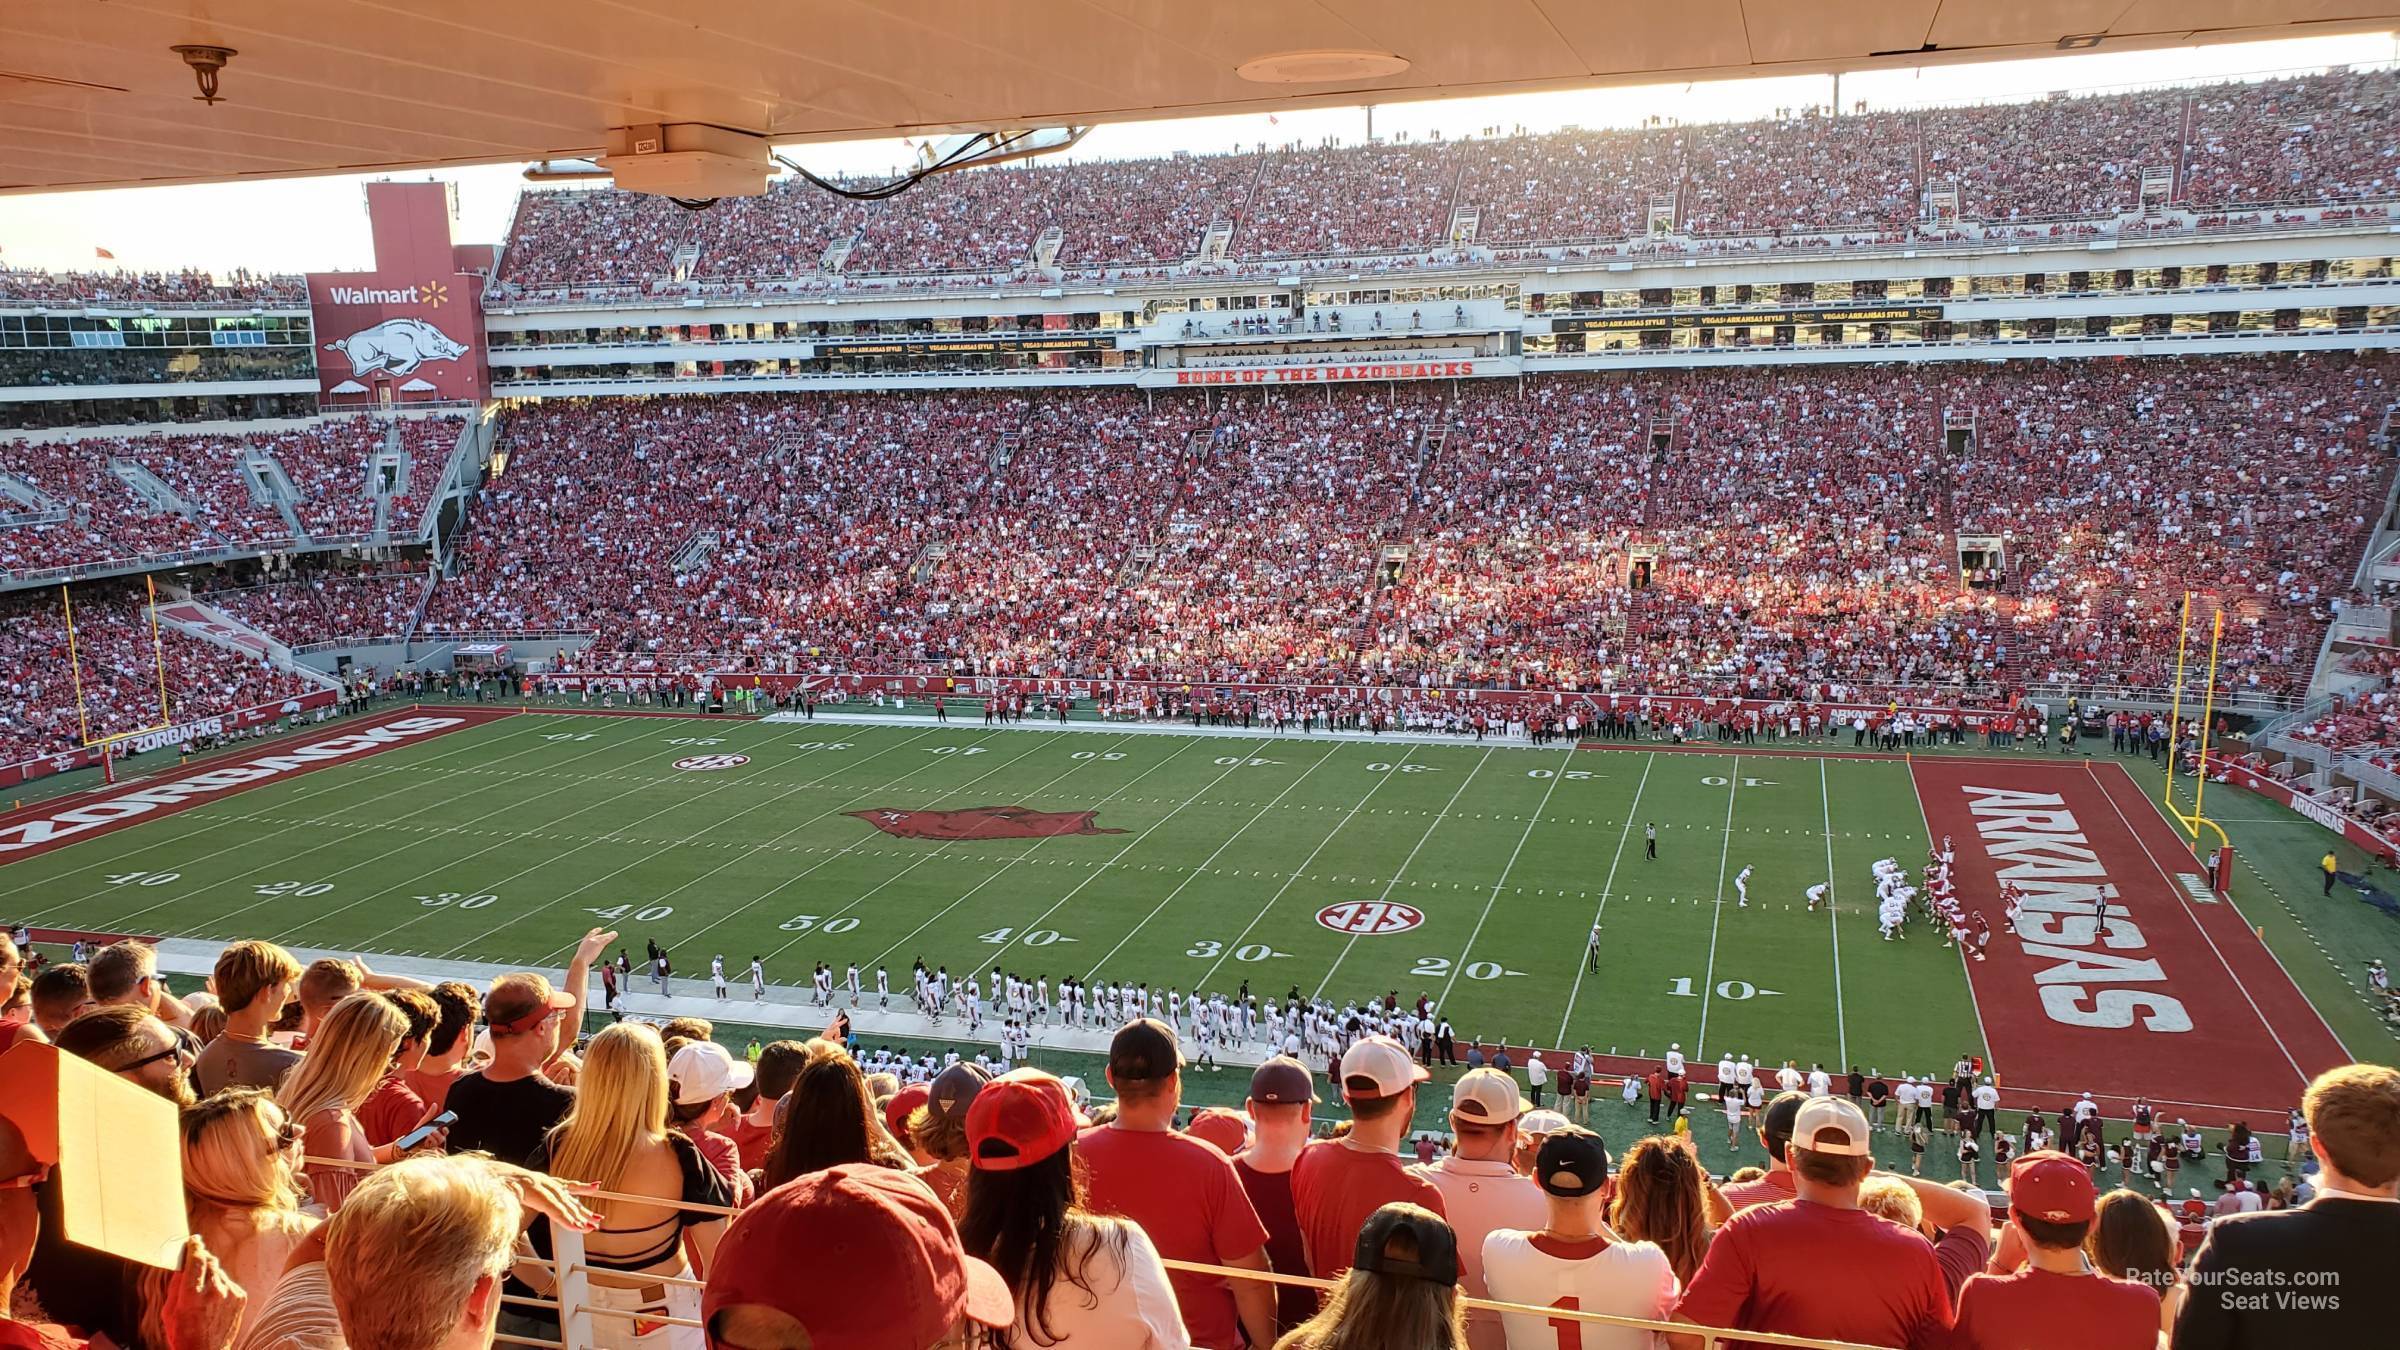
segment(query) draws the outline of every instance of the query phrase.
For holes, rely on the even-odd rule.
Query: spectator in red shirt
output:
[[[1293,1199],[1312,1275],[1338,1280],[1349,1268],[1362,1227],[1379,1208],[1395,1201],[1418,1205],[1439,1214],[1444,1212],[1441,1190],[1409,1169],[1399,1152],[1415,1112],[1417,1085],[1430,1077],[1395,1039],[1368,1035],[1352,1045],[1338,1064],[1344,1102],[1350,1110],[1352,1126],[1341,1138],[1316,1142],[1302,1152],[1292,1170]]]
[[[726,1048],[712,1041],[693,1041],[678,1049],[669,1064],[671,1102],[670,1125],[690,1137],[699,1151],[725,1181],[738,1208],[750,1199],[748,1175],[739,1163],[736,1142],[715,1128],[727,1116],[730,1093],[752,1082],[755,1066],[735,1059]]]
[[[1859,1190],[1873,1166],[1869,1126],[1862,1111],[1842,1097],[1810,1099],[1798,1112],[1788,1150],[1797,1193],[1794,1201],[1759,1206],[1734,1216],[1717,1234],[1675,1313],[1675,1320],[1706,1326],[1857,1342],[1912,1350],[1940,1350],[1950,1331],[1953,1307],[1932,1247],[1922,1236],[1859,1208]],[[1698,1336],[1671,1336],[1675,1350],[1699,1350]]]
[[[1180,1052],[1174,1029],[1152,1018],[1127,1023],[1112,1039],[1106,1077],[1118,1096],[1118,1114],[1109,1124],[1085,1130],[1076,1143],[1076,1155],[1086,1170],[1086,1204],[1093,1213],[1120,1215],[1142,1226],[1163,1258],[1268,1271],[1267,1230],[1261,1223],[1230,1160],[1213,1146],[1174,1131],[1173,1122],[1181,1103]],[[1268,1345],[1274,1340],[1275,1304],[1270,1285],[1173,1272],[1172,1282],[1192,1344],[1205,1350],[1239,1350],[1245,1334],[1251,1345]]]
[[[1279,1055],[1256,1068],[1244,1105],[1253,1125],[1251,1145],[1234,1158],[1236,1173],[1269,1235],[1266,1250],[1274,1273],[1303,1277],[1310,1274],[1293,1199],[1291,1172],[1309,1137],[1311,1108],[1317,1101],[1312,1073],[1299,1060]],[[1278,1331],[1290,1331],[1314,1312],[1317,1298],[1309,1288],[1277,1285],[1276,1296]]]
[[[482,1013],[482,999],[473,986],[460,981],[443,981],[427,991],[439,1011],[437,1022],[427,1039],[424,1055],[414,1068],[404,1071],[405,1080],[437,1115],[445,1107],[450,1086],[464,1075],[466,1058],[472,1046],[471,1032]]]
[[[396,1140],[423,1124],[434,1113],[405,1077],[407,1073],[421,1065],[428,1041],[440,1018],[440,1009],[428,993],[403,989],[380,995],[407,1019],[408,1028],[388,1068],[355,1113],[368,1144],[379,1148]]]
[[[802,1043],[787,1039],[769,1043],[761,1051],[748,1095],[737,1089],[732,1100],[744,1107],[731,1121],[726,1132],[735,1144],[742,1169],[747,1170],[763,1167],[779,1106],[792,1087],[807,1057]]]
[[[2160,1324],[2159,1293],[2143,1284],[2095,1273],[2082,1250],[2096,1213],[2097,1193],[2088,1171],[2077,1159],[2054,1151],[2039,1151],[2019,1157],[2011,1172],[2009,1226],[2026,1249],[2026,1269],[1978,1275],[1968,1280],[1959,1295],[1954,1343],[1958,1350],[2014,1350],[2033,1345],[2072,1343],[2087,1350],[2149,1350],[2157,1344]]]
[[[1736,1212],[1759,1205],[1792,1199],[1796,1192],[1787,1150],[1799,1109],[1807,1100],[1805,1092],[1792,1091],[1776,1094],[1758,1115],[1757,1135],[1769,1158],[1769,1167],[1765,1176],[1752,1181],[1730,1183],[1721,1188],[1725,1201]]]

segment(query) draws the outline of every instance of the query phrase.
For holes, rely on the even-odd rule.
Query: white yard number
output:
[[[1467,978],[1477,980],[1494,980],[1506,975],[1517,975],[1523,972],[1507,971],[1501,964],[1486,961],[1470,963],[1459,971]],[[1449,975],[1452,965],[1451,959],[1442,957],[1419,957],[1410,973],[1416,977],[1437,978]]]
[[[1279,763],[1268,759],[1253,757],[1230,756],[1217,758],[1213,761],[1216,765],[1225,767],[1246,766],[1261,766]]]
[[[980,746],[938,746],[928,748],[926,752],[941,755],[959,754],[964,755],[976,755],[985,753],[985,748]]]
[[[488,907],[497,901],[498,897],[494,894],[485,893],[473,894],[444,892],[415,897],[419,905],[427,907],[454,907],[464,910],[478,909]]]
[[[324,895],[334,888],[328,883],[305,883],[290,881],[272,883],[262,884],[254,888],[254,894],[269,897],[285,896],[307,898]]]
[[[1081,751],[1070,755],[1073,760],[1089,760],[1120,761],[1126,758],[1125,754],[1121,752],[1105,752]],[[1219,763],[1229,762],[1220,759]]]
[[[541,739],[552,742],[587,742],[595,739],[595,733],[562,733],[546,733]]]
[[[837,742],[805,742],[790,748],[800,751],[832,750],[837,751],[846,750],[852,748],[851,743]]]
[[[136,871],[109,876],[104,880],[113,885],[156,886],[170,884],[180,878],[180,873],[172,871],[154,872]]]
[[[668,739],[666,743],[671,746],[682,747],[705,746],[714,746],[724,743],[722,738],[712,737],[677,737]]]
[[[850,916],[841,916],[821,921],[818,915],[798,915],[778,925],[779,929],[786,931],[803,932],[813,929],[831,934],[851,931],[859,927],[860,919]]]
[[[1575,770],[1555,771],[1547,769],[1534,769],[1528,771],[1527,777],[1538,780],[1546,780],[1555,777],[1571,780],[1587,780],[1599,776],[1589,770]]]
[[[629,917],[639,922],[658,922],[671,916],[675,912],[671,905],[652,905],[636,909],[627,903],[605,908],[587,907],[586,912],[605,919],[616,920]]]
[[[1365,766],[1365,770],[1372,773],[1390,772],[1396,770],[1403,773],[1418,773],[1439,771],[1436,766],[1414,763],[1395,764],[1391,763],[1371,763]]]
[[[1759,991],[1748,982],[1737,980],[1727,980],[1714,985],[1714,992],[1717,997],[1735,1001],[1743,1001],[1755,997]],[[1695,997],[1692,977],[1676,977],[1671,983],[1670,996]]]
[[[1777,780],[1765,780],[1746,776],[1740,779],[1741,787],[1750,788],[1779,785]],[[1707,786],[1728,786],[1729,778],[1719,775],[1709,775],[1701,778],[1700,782]]]
[[[979,940],[987,944],[1008,945],[1013,938],[1023,945],[1044,946],[1075,939],[1064,937],[1054,930],[1042,929],[1026,929],[1020,936],[1014,928],[1001,928],[979,935]]]
[[[1273,957],[1288,954],[1276,952],[1267,944],[1252,943],[1235,948],[1231,954],[1233,960],[1249,963],[1257,963]],[[1212,939],[1201,939],[1183,953],[1188,957],[1202,959],[1217,958],[1224,954],[1223,942]]]

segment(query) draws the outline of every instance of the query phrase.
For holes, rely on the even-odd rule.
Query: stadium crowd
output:
[[[2173,599],[2193,587],[2226,606],[2223,677],[2233,688],[2293,692],[2354,567],[2391,470],[2368,450],[2391,395],[2381,357],[1911,370],[1746,370],[1551,378],[1503,387],[1355,388],[1259,401],[1084,392],[545,403],[510,420],[511,471],[489,486],[454,577],[435,592],[432,631],[587,630],[600,635],[588,665],[671,656],[751,668],[1516,687],[1792,696],[1817,685],[1993,691],[2046,682],[2160,685],[2172,659]],[[1962,582],[1959,536],[2006,541]],[[1946,426],[1973,429],[1963,453],[1945,450]]]
[[[1662,1343],[1652,1331],[1581,1322],[1559,1312],[1648,1320],[1679,1350],[1707,1327],[1927,1350],[2230,1348],[2375,1341],[2400,1310],[2383,1268],[2400,1238],[2400,1072],[2355,1064],[2320,1073],[2292,1115],[2285,1177],[2268,1195],[2246,1175],[2262,1166],[2246,1127],[2226,1141],[2225,1200],[2167,1208],[2135,1186],[2107,1191],[2088,1099],[2060,1120],[2061,1150],[2040,1118],[1999,1129],[1993,1088],[1959,1065],[1945,1116],[1965,1174],[1956,1187],[1878,1167],[1874,1142],[1888,1111],[1920,1149],[1933,1093],[1784,1065],[1773,1092],[1730,1092],[1729,1133],[1752,1131],[1766,1164],[1719,1180],[1701,1167],[1685,1120],[1611,1144],[1588,1126],[1588,1070],[1564,1067],[1560,1112],[1538,1106],[1549,1075],[1492,1056],[1452,1084],[1441,1150],[1415,1124],[1429,1069],[1397,1039],[1357,1034],[1324,1076],[1285,1056],[1257,1067],[1240,1110],[1183,1111],[1183,1038],[1166,1022],[1137,1015],[1114,1030],[1105,1067],[1110,1103],[1031,1066],[1000,1072],[952,1053],[936,1072],[897,1074],[835,1021],[821,1036],[732,1051],[705,1020],[619,1021],[583,1038],[586,992],[617,934],[593,929],[554,986],[545,972],[431,985],[333,957],[305,966],[274,943],[241,939],[222,948],[204,992],[176,996],[146,943],[121,940],[72,963],[43,963],[0,936],[0,1047],[10,1064],[70,1055],[178,1109],[178,1157],[122,1143],[107,1165],[130,1178],[179,1175],[191,1234],[163,1271],[76,1242],[94,1189],[45,1150],[73,1103],[0,1110],[0,1333],[17,1345],[81,1349],[85,1335],[160,1350],[436,1350],[558,1334],[563,1234],[578,1233],[596,1347],[1081,1347],[1491,1350]],[[2186,1151],[2137,1103],[2127,1155]],[[1689,1069],[1673,1051],[1623,1093],[1657,1102]],[[2303,1278],[2341,1288],[2336,1299],[2267,1301],[2257,1289]],[[1997,1211],[1972,1168],[1987,1135],[2005,1203]],[[1276,1287],[1244,1276],[1269,1271],[1324,1283]]]
[[[195,598],[289,646],[341,640],[395,640],[408,634],[429,584],[422,570],[402,568],[390,570],[330,571],[301,578],[202,592]]]
[[[155,646],[147,596],[137,582],[88,585],[75,591],[72,642],[58,591],[48,588],[0,594],[0,763],[10,764],[69,751],[93,740],[154,727],[166,721],[184,723],[292,697],[316,686],[230,650],[161,625]]]
[[[294,274],[257,275],[240,268],[222,277],[200,270],[133,272],[69,272],[0,268],[0,304],[62,304],[115,303],[248,306],[267,304],[294,306],[307,304],[305,277]]]
[[[1135,278],[1191,263],[1215,272],[1244,261],[1305,266],[1369,257],[1411,267],[1464,248],[1600,247],[1606,252],[1851,247],[1957,236],[1962,221],[1998,227],[2030,240],[2075,237],[2140,210],[2144,171],[2160,173],[2168,189],[2154,205],[2190,207],[2201,219],[2151,222],[2143,228],[2211,228],[2282,205],[2381,201],[2394,196],[2392,116],[2400,79],[2392,70],[2350,70],[2280,79],[1906,111],[1791,109],[1758,121],[1279,148],[1221,155],[1004,167],[940,175],[887,202],[847,202],[800,182],[698,212],[615,190],[524,193],[498,273],[497,295],[620,293],[671,281],[710,290],[749,280],[831,286],[840,276],[947,279],[974,286],[1047,275]],[[1234,228],[1224,259],[1199,260],[1201,240],[1214,221]],[[1649,242],[1653,198],[1672,200],[1675,239]],[[1048,274],[1034,268],[1036,244],[1048,229],[1060,231]],[[1452,238],[1452,222],[1468,209],[1478,216],[1472,239]]]

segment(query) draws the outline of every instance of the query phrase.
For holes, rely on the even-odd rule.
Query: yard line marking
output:
[[[1236,757],[1236,762],[1221,768],[1219,773],[1191,795],[1178,803],[1156,821],[1145,827],[1104,863],[1092,870],[1092,875],[1068,893],[1069,898],[1104,874],[1105,869],[1123,858],[1135,847],[1190,805],[1198,800],[1237,769],[1244,766],[1242,760],[1247,757]],[[1017,863],[1024,860],[1054,836],[1048,836],[989,875],[883,950],[874,958],[878,961],[946,916]],[[1003,952],[1020,941],[1025,931],[1029,931],[1033,925],[1027,925],[1025,929],[1012,930],[1011,940],[1000,944],[999,951]],[[1066,901],[1061,898],[1032,923],[1037,924]],[[1162,760],[1153,769],[1162,766],[1167,760]],[[981,956],[977,953],[976,964],[980,964]],[[1169,760],[1183,752],[1179,749]],[[1142,776],[1146,776],[1152,770],[1145,770]],[[965,966],[970,972],[976,966]],[[1000,953],[995,951],[995,962]],[[1185,745],[1197,744],[1196,740]]]
[[[1655,762],[1656,752],[1650,752],[1646,757],[1643,771],[1633,798],[1628,808],[1620,840],[1594,914],[1593,927],[1599,926],[1613,889],[1614,880],[1635,819],[1638,815],[1638,806],[1650,772]],[[1562,1046],[1566,1043],[1568,1027],[1588,961],[1579,960],[1569,999],[1562,1017],[1557,1043]]]
[[[898,871],[878,882],[872,887],[824,917],[827,921],[848,915],[885,888],[924,864],[938,858],[947,860],[964,856],[948,852],[953,844],[966,841],[951,840],[938,843],[930,850],[923,852]],[[770,899],[817,870],[860,848],[864,844],[881,837],[879,834],[861,839],[837,851],[827,858],[796,875],[788,878],[750,904],[758,904]],[[1069,766],[1043,784],[1044,788],[1061,781],[1082,769],[1098,764],[1097,753],[1106,753],[1131,739],[1131,734],[1122,735],[1105,750],[1096,753],[1094,758],[1086,760],[1071,760]],[[765,960],[772,960],[796,943],[810,930],[800,930],[767,953]],[[1021,854],[1001,862],[1000,870],[1004,871],[1056,836],[1043,836]],[[1129,787],[1189,748],[1188,744],[1148,768],[1124,785]],[[936,798],[938,802],[955,795],[991,774],[987,773]],[[895,852],[880,849],[871,851],[877,856],[903,856]],[[888,948],[865,964],[871,964],[890,952]],[[1118,794],[1113,792],[1102,799],[1102,804],[1114,799]],[[972,861],[987,861],[979,859],[968,859]],[[1038,792],[1024,795],[1038,795]]]
[[[529,909],[497,924],[463,943],[455,945],[446,952],[445,957],[466,950],[468,946],[486,941],[494,935],[540,912],[545,912],[619,876],[651,858],[646,855],[637,857],[605,874],[563,893],[550,897],[537,908]],[[679,839],[664,845],[662,851],[688,847],[714,830],[755,810],[793,795],[799,788],[793,787],[744,808],[732,815],[708,821],[700,828]],[[744,780],[737,778],[644,816],[602,836],[602,840],[616,839],[624,829],[650,819],[693,801],[697,801],[741,784]],[[865,758],[870,759],[909,747],[944,728],[930,728],[907,741],[876,752]],[[523,869],[516,875],[520,876],[546,866],[576,851],[575,846]],[[976,783],[1027,756],[1028,751],[1012,757],[971,781]],[[421,915],[392,931],[398,931],[427,916]],[[968,744],[978,744],[990,738],[988,731],[983,737]],[[838,769],[819,776],[816,782],[833,775]],[[492,884],[494,890],[514,877]],[[921,765],[910,773],[918,772],[931,765]],[[815,753],[804,751],[802,757]],[[565,948],[552,948],[554,953]],[[616,842],[628,842],[618,838]]]
[[[1378,895],[1379,900],[1388,902],[1392,890],[1443,820],[1448,818],[1451,809],[1487,763],[1495,750],[1487,749],[1474,768],[1464,778],[1440,813],[1435,816],[1410,852]],[[1311,996],[1312,1000],[1320,997],[1362,935],[1353,932]]]
[[[1327,845],[1361,812],[1382,787],[1402,776],[1402,769],[1417,746],[1410,745],[1389,772],[1375,776],[1375,781],[1300,863],[1284,879],[1282,883],[1232,941],[1228,943],[1215,962],[1202,978],[1202,984],[1212,981],[1226,954],[1239,948],[1292,886],[1306,874],[1306,870]],[[1083,978],[1087,981],[1100,970],[1096,964]],[[1121,940],[1117,948],[1110,951],[1109,958],[1125,945]]]
[[[314,923],[321,923],[370,901],[399,892],[427,878],[522,839],[522,834],[504,834],[490,844],[463,855],[447,858],[395,884],[383,886],[335,909],[319,912],[279,931],[272,940],[280,941]],[[600,842],[676,807],[700,800],[748,780],[737,777],[679,800],[636,819],[595,839],[577,842]],[[662,782],[654,778],[646,783],[637,782],[596,802],[571,804],[568,812],[544,819],[536,829],[536,833],[573,815],[593,810]],[[366,939],[362,945],[371,945],[432,915],[433,911],[422,908],[405,920]],[[405,842],[397,847],[331,874],[338,876],[409,849],[413,844]],[[540,800],[575,786],[572,780],[511,805]],[[460,824],[436,832],[436,836],[475,832],[475,826]],[[491,890],[521,877],[533,868],[525,868],[489,884]],[[214,920],[222,923],[259,906],[262,900]],[[572,848],[545,858],[543,866],[570,852]],[[798,758],[804,759],[820,752],[803,750]],[[768,744],[775,744],[789,737],[774,737]]]
[[[1341,748],[1338,744],[1300,774],[1277,796],[1262,806],[1227,838],[1132,927],[1093,967],[1092,974],[1113,957],[1196,880],[1210,873],[1211,865],[1257,821],[1264,818],[1287,795],[1310,777]],[[1083,887],[1079,886],[1062,897],[1033,922],[1038,924],[1074,897]],[[1221,953],[1202,980],[1213,975],[1225,958]],[[1204,986],[1196,982],[1193,986],[1196,992]]]
[[[1709,949],[1702,993],[1703,1001],[1699,1035],[1695,1048],[1694,1057],[1705,1057],[1707,1027],[1714,984],[1713,974],[1722,909],[1725,874],[1729,859],[1736,791],[1740,781],[1740,769],[1737,760],[1728,764],[1728,807],[1723,833],[1725,842],[1720,862],[1720,869],[1712,917]]]
[[[0,899],[56,884],[67,877],[118,868],[150,851],[189,842],[196,830],[141,831],[146,840],[122,853],[98,856],[93,862],[70,868],[0,891]],[[242,823],[271,814],[287,802],[283,796],[263,789],[281,785],[268,783],[257,792],[267,803],[250,812],[217,817],[204,814],[217,802],[209,802],[158,821],[159,826],[192,817],[191,824],[213,828]],[[375,764],[374,759],[356,762],[375,766],[366,774],[342,783],[337,775],[321,772],[290,781],[299,796],[299,786],[320,775],[334,781],[327,785],[312,785],[315,794],[326,793],[336,786],[350,787],[406,769],[406,765]],[[287,830],[279,830],[270,834],[244,839],[193,857],[176,859],[179,868],[192,866],[227,853],[249,848]],[[99,897],[101,892],[94,888],[28,918],[28,922],[82,901]],[[492,748],[492,743],[453,745],[426,762],[436,762],[451,755]],[[407,791],[412,784],[404,781],[398,786],[357,803],[364,807]],[[502,759],[512,758],[543,747],[535,745],[504,755]],[[230,802],[249,794],[246,790],[219,800]],[[517,733],[512,731],[494,740],[505,741]],[[424,744],[441,744],[435,740]],[[243,757],[232,757],[232,763]]]
[[[764,894],[744,903],[740,908],[719,913],[698,931],[677,939],[676,945],[695,942],[731,918],[782,893],[785,889],[839,858],[859,849],[870,840],[863,838],[832,852],[829,856],[789,877]],[[663,900],[681,893],[700,881],[761,852],[781,847],[783,841],[799,831],[833,816],[854,796],[764,842],[743,847],[743,852],[705,873],[692,877],[672,890],[650,899]],[[978,783],[1027,757],[1030,751],[1008,758],[982,774],[933,798],[938,802]],[[881,785],[856,790],[865,793],[879,793],[898,786],[910,778],[946,761],[937,758],[913,768]],[[993,737],[995,730],[987,727],[983,736],[970,744],[981,745]],[[892,749],[906,748],[925,738],[921,735]],[[563,945],[545,956],[545,960],[571,948]],[[824,851],[820,846],[803,846],[808,851]],[[890,856],[881,850],[868,850],[879,856]],[[879,751],[867,759],[878,757],[884,752]],[[938,725],[931,730],[944,729]]]
[[[1537,806],[1495,883],[1458,959],[1453,965],[1436,1007],[1447,1007],[1451,992],[1494,905],[1533,831],[1545,812],[1558,783],[1564,780],[1564,768],[1572,761],[1575,751],[1569,746],[1559,772],[1553,773]]]
[[[131,924],[132,920],[169,905],[175,904],[195,898],[210,888],[211,883],[205,881],[173,896],[164,897],[152,904],[115,920],[110,926],[122,930]],[[192,861],[197,862],[217,857],[229,852],[254,848],[260,843],[287,833],[301,826],[289,826],[261,836],[257,836],[210,852]],[[341,841],[341,836],[336,836],[291,853],[285,854],[261,866],[262,870],[273,867],[280,867]],[[406,821],[424,813],[466,799],[486,789],[476,788],[457,796],[431,802],[424,806],[392,818],[392,822]],[[341,869],[331,874],[337,876],[412,846],[413,841],[403,843],[352,866]],[[573,758],[579,759],[589,755],[620,747],[625,742],[611,742],[595,745],[591,750],[579,752]],[[96,898],[102,893],[93,889],[82,896],[45,911],[45,914],[55,912],[69,905]],[[369,803],[380,800],[397,792],[406,791],[409,785],[404,783],[393,791],[368,799]],[[245,913],[258,906],[253,904],[234,913]],[[227,915],[211,920],[212,924],[234,916]],[[526,800],[536,800],[550,793],[543,793]],[[375,827],[362,823],[357,827],[362,829]],[[455,830],[462,830],[467,827],[450,827]],[[560,788],[553,791],[565,789],[563,783]]]
[[[1826,824],[1824,837],[1827,874],[1826,906],[1831,926],[1837,1029],[1837,1061],[1845,1066],[1851,1062],[1847,1053],[1846,1030],[1838,934],[1838,895],[1836,887],[1832,840],[1833,834],[1825,759],[1820,759],[1820,784]]]
[[[1957,952],[1962,980],[1965,984],[1978,1026],[1978,1035],[1982,1042],[1988,1072],[1996,1077],[2000,1072],[1981,1013],[1969,967],[1967,954],[1962,944]],[[1917,789],[1912,767],[1909,771],[1909,785],[1911,798],[1919,807],[1921,823],[1929,852],[1935,845],[1929,818],[1925,811],[1923,800]]]

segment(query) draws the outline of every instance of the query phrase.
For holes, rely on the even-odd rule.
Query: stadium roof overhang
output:
[[[597,153],[612,129],[666,123],[725,128],[781,142],[1120,121],[1713,77],[1790,74],[2383,30],[2400,20],[2400,0],[1710,0],[1651,6],[1619,0],[714,0],[211,0],[29,0],[0,8],[0,192],[517,162]],[[233,48],[216,105],[199,104],[179,43]],[[1298,54],[1284,74],[1333,78],[1269,83],[1242,74],[1246,64]],[[1406,69],[1379,75],[1373,56],[1399,56]]]

